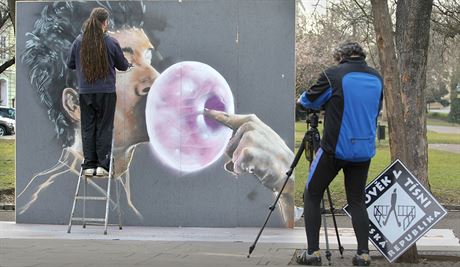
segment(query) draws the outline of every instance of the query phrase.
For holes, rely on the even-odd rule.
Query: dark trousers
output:
[[[114,118],[116,103],[116,93],[97,93],[93,94],[80,94],[79,98],[81,114],[81,126],[84,161],[81,167],[84,169],[100,167],[109,170],[113,133]]]
[[[368,253],[369,219],[365,204],[365,189],[370,161],[360,162],[353,162],[336,159],[334,156],[326,154],[320,147],[310,169],[309,175],[304,193],[304,215],[309,254],[319,249],[319,233],[321,225],[321,200],[326,189],[341,169],[344,173],[346,195],[352,218],[352,222],[358,245],[358,253]]]

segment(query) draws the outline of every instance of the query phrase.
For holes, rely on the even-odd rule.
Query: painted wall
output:
[[[268,211],[267,207],[274,201],[276,185],[253,174],[253,169],[234,170],[238,177],[223,168],[229,158],[224,153],[233,131],[200,113],[204,107],[239,114],[254,114],[261,119],[257,123],[269,126],[272,135],[285,155],[292,153],[294,133],[294,74],[295,0],[235,0],[191,1],[105,2],[17,2],[17,86],[22,89],[17,91],[17,187],[16,218],[18,223],[41,223],[64,224],[68,222],[82,157],[79,130],[79,108],[74,74],[63,65],[70,46],[93,7],[102,5],[111,11],[111,35],[119,41],[121,46],[131,48],[133,52],[125,56],[135,65],[131,71],[117,73],[117,106],[115,124],[115,170],[117,181],[121,182],[121,201],[124,225],[229,227],[238,226],[260,226]],[[268,225],[284,227],[293,225],[293,190],[289,189],[286,194],[283,210],[277,209]],[[87,216],[99,216],[103,214],[103,205],[91,204]],[[188,76],[184,75],[189,60],[211,72],[197,68]],[[180,159],[174,165],[164,159],[164,153],[177,154]],[[94,194],[102,183],[96,181],[88,187]],[[161,102],[176,89],[177,99]],[[179,77],[172,82],[175,66]],[[173,142],[169,150],[161,147]],[[190,159],[194,159],[192,166],[185,163]],[[194,111],[182,110],[188,105]],[[197,93],[187,95],[187,89]],[[186,137],[192,142],[180,142]],[[208,152],[214,157],[203,157]],[[209,90],[204,90],[208,84],[212,84]],[[175,88],[169,89],[170,84],[176,84]],[[115,220],[115,211],[110,220]]]

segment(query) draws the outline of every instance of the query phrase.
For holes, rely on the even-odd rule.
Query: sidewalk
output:
[[[460,134],[460,127],[452,126],[443,126],[427,125],[427,130],[439,133],[456,134]]]
[[[439,150],[450,152],[460,154],[460,144],[430,144],[428,145],[430,149],[434,149]]]
[[[109,227],[108,235],[104,237],[102,226],[89,226],[84,230],[79,225],[72,227],[72,234],[66,234],[66,225],[28,225],[11,222],[0,222],[0,267],[29,266],[147,266],[282,266],[294,264],[291,260],[296,250],[304,248],[305,234],[303,227],[292,229],[265,229],[250,259],[246,257],[250,246],[257,234],[259,228],[182,228],[126,227],[120,232],[116,227]],[[460,229],[459,221],[460,212],[450,212],[448,216],[435,227],[442,228],[452,225],[454,230],[437,230],[429,234],[417,243],[420,255],[428,260],[422,265],[431,266],[460,266],[460,243],[453,233],[458,237]],[[341,259],[338,250],[332,250],[332,266],[350,266],[355,247],[353,232],[348,228],[349,219],[344,216],[338,216],[339,231],[345,250],[344,259]],[[373,266],[420,266],[404,264],[390,264],[375,250],[370,252],[373,259]],[[331,247],[336,248],[336,235],[328,222]],[[321,246],[324,255],[325,247],[322,233]],[[323,255],[323,265],[327,265],[327,261]]]
[[[293,253],[300,247],[287,244],[259,243],[249,259],[246,257],[250,243],[207,242],[127,241],[114,240],[110,241],[96,240],[28,240],[6,239],[0,241],[0,266],[5,267],[28,266],[52,267],[63,266],[69,267],[86,266],[109,267],[122,266],[151,267],[155,266],[162,267],[177,266],[184,267],[189,266],[216,267],[233,266],[237,267],[256,266],[278,266],[297,265],[292,261]],[[434,259],[441,254],[444,261],[434,260],[425,261],[420,264],[390,264],[377,252],[371,250],[372,266],[460,266],[459,257],[451,253],[424,252],[420,253],[430,259]],[[332,250],[332,266],[350,266],[354,251],[346,250],[344,254],[344,259],[341,259],[338,251]],[[323,266],[327,265],[323,249]]]
[[[460,135],[460,127],[450,126],[440,126],[428,125],[426,130],[432,131],[438,133],[456,134]],[[429,149],[434,149],[451,152],[455,153],[460,154],[460,144],[429,144]]]

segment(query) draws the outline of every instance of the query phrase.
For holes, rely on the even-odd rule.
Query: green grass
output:
[[[437,150],[429,150],[428,164],[429,174],[429,181],[432,193],[436,196],[441,203],[457,205],[460,205],[460,179],[459,175],[460,171],[460,154],[451,153]]]
[[[441,203],[453,205],[460,205],[460,181],[459,177],[460,169],[460,154],[430,149],[428,163],[429,179],[432,192]],[[383,140],[377,146],[377,151],[376,156],[372,159],[369,174],[368,182],[370,182],[390,164],[390,154],[388,140]],[[295,173],[296,181],[295,204],[302,207],[302,196],[306,180],[308,176],[308,164],[303,156],[297,167]],[[335,206],[340,207],[346,203],[343,181],[343,174],[341,171],[331,184],[330,189]],[[441,134],[429,132],[428,137],[429,143],[437,143],[460,144],[460,135],[452,134]],[[300,144],[303,134],[307,128],[305,123],[296,123],[296,148]]]
[[[15,187],[15,140],[7,139],[0,139],[0,190],[7,189],[11,189]]]

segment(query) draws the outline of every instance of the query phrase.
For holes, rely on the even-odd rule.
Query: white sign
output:
[[[400,160],[396,160],[384,171],[366,187],[366,205],[370,221],[369,238],[373,244],[386,258],[389,262],[393,262],[409,248],[441,219],[448,213],[431,194],[417,179],[404,165]],[[345,212],[350,216],[349,207],[347,204],[344,208]]]

